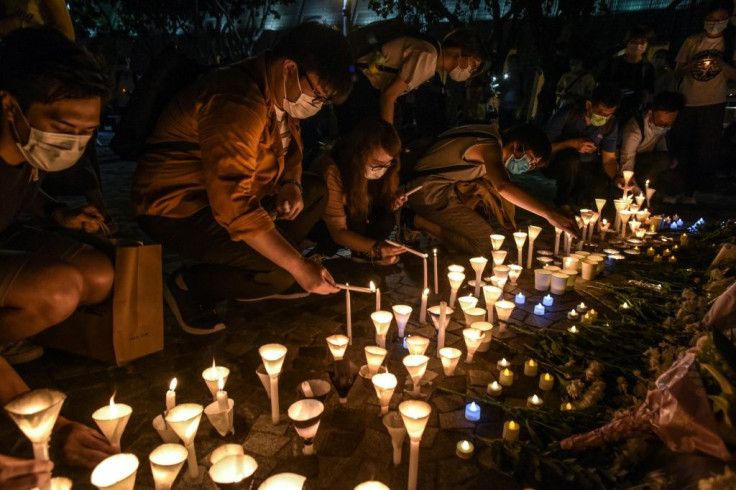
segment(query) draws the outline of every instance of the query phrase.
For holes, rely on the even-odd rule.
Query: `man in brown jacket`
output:
[[[271,50],[203,77],[177,94],[161,115],[137,168],[133,183],[132,200],[139,224],[150,236],[195,264],[174,273],[167,283],[165,298],[185,332],[205,335],[225,328],[215,312],[215,302],[227,299],[254,300],[270,297],[293,297],[310,293],[327,294],[336,292],[333,279],[324,268],[305,259],[296,247],[320,218],[326,203],[326,187],[318,177],[302,173],[302,145],[298,120],[313,116],[325,102],[343,102],[351,89],[351,53],[347,41],[339,32],[312,22],[293,29]]]

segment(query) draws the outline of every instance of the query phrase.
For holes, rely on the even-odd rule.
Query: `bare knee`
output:
[[[105,254],[98,250],[90,248],[82,252],[71,261],[73,266],[77,268],[83,279],[83,288],[80,300],[82,304],[93,304],[100,303],[108,297],[113,287],[114,279],[114,270],[112,262]]]
[[[44,268],[43,280],[38,283],[35,296],[27,299],[29,307],[37,317],[42,328],[46,328],[58,324],[70,316],[79,306],[83,287],[83,278],[79,271],[73,266],[66,264],[58,264]]]

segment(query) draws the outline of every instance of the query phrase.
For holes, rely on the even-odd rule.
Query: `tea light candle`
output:
[[[688,233],[683,233],[680,237],[680,245],[684,247],[688,246],[689,244],[689,236],[686,234]]]
[[[526,300],[526,299],[525,295],[521,292],[519,292],[515,297],[515,303],[519,305],[521,305],[525,304]]]
[[[534,359],[530,359],[525,362],[524,369],[524,375],[527,376],[536,376],[538,371],[538,365]]]
[[[662,261],[662,255],[661,255],[658,254],[653,257],[653,261],[656,263],[661,263]]]
[[[535,394],[527,398],[527,407],[532,408],[537,408],[543,405],[543,400],[540,398]]]
[[[579,333],[579,329],[574,325],[569,328],[568,327],[568,332],[575,334]]]
[[[488,384],[487,387],[487,394],[493,397],[499,397],[502,393],[502,386],[497,382],[499,381],[492,381],[494,382]]]
[[[671,254],[671,252],[669,248],[667,248],[662,252],[662,256],[665,257],[669,257]]]
[[[542,302],[543,306],[548,307],[552,306],[554,302],[554,301],[553,297],[549,294],[548,294],[543,298]]]
[[[675,244],[676,245],[673,245],[671,250],[672,250],[673,253],[677,252],[678,250],[679,252],[679,245]]]
[[[577,312],[583,314],[587,312],[588,310],[588,308],[583,301],[580,304],[576,306],[576,308]]]
[[[465,414],[465,418],[469,421],[476,422],[480,420],[481,410],[480,406],[474,401],[466,405]]]
[[[554,385],[554,377],[549,373],[545,373],[540,376],[538,387],[544,391],[549,391],[553,389]]]
[[[497,368],[499,371],[503,371],[502,370],[510,367],[511,363],[504,358],[500,359],[502,360],[497,361]]]
[[[503,430],[503,439],[508,442],[513,442],[518,440],[519,436],[520,428],[519,424],[513,421],[508,421],[504,423]]]
[[[537,304],[534,308],[534,314],[539,316],[543,316],[545,313],[545,309],[543,305],[541,304]]]
[[[170,383],[169,389],[166,393],[165,399],[166,409],[167,411],[172,409],[176,404],[176,395],[175,391],[177,384],[177,378],[173,378]]]
[[[561,405],[561,411],[570,411],[574,409],[574,407],[571,402],[566,402]]]
[[[578,320],[580,316],[578,312],[574,309],[569,312],[568,311],[567,318],[570,320]]]
[[[669,257],[668,262],[671,263],[676,263],[677,261],[677,260],[676,256],[673,255]]]
[[[456,450],[456,454],[459,458],[464,459],[468,459],[472,458],[474,451],[474,446],[470,441],[464,440],[457,443]]]
[[[655,254],[655,250],[654,248],[650,246],[647,250],[646,253],[647,256],[654,256]]]
[[[510,369],[506,368],[499,373],[499,383],[503,386],[512,386],[513,382],[513,373]]]

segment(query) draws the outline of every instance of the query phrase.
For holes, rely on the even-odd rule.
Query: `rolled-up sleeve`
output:
[[[634,119],[630,119],[624,128],[622,136],[622,142],[620,156],[621,170],[634,170],[637,151],[639,145],[643,138],[639,125]]]
[[[198,114],[198,123],[206,192],[215,220],[227,230],[233,240],[242,240],[274,229],[274,225],[269,215],[262,207],[254,189],[258,188],[258,166],[259,144],[268,120],[266,105],[263,99],[223,94],[215,94],[205,101]]]

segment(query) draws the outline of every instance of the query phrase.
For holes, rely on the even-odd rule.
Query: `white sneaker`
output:
[[[44,349],[40,346],[24,340],[20,340],[0,346],[0,354],[9,364],[14,365],[30,362],[39,358],[44,354]]]

